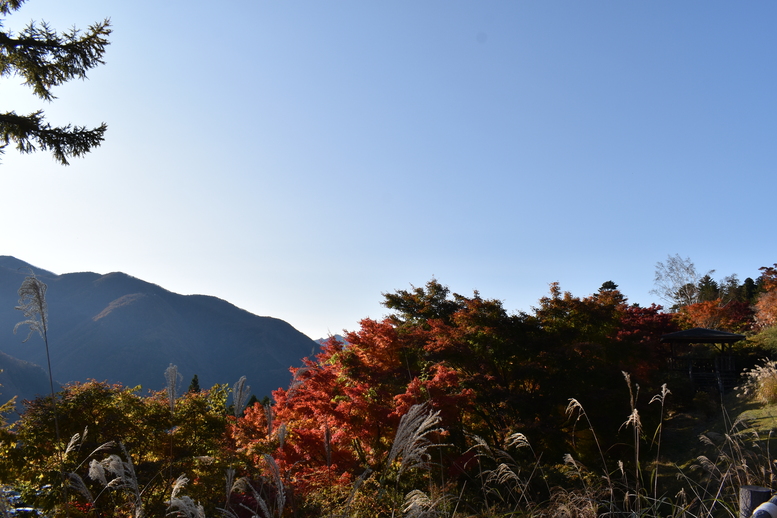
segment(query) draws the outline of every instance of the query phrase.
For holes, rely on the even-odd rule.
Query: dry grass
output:
[[[434,428],[441,420],[439,411],[431,411],[426,404],[412,406],[407,413],[401,417],[400,423],[386,463],[388,465],[397,460],[400,462],[399,477],[407,470],[418,468],[428,468],[430,458],[429,451],[430,447],[438,447],[442,445],[432,443],[428,436],[433,433],[443,431],[439,428]]]
[[[767,405],[771,405],[777,403],[777,361],[764,360],[763,364],[747,371],[744,374],[745,381],[740,388],[742,396],[746,398],[752,398],[761,403]]]

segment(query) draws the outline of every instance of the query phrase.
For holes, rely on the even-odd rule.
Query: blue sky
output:
[[[282,318],[313,338],[357,328],[360,318],[384,316],[380,293],[422,285],[433,277],[460,293],[499,298],[509,311],[529,311],[554,280],[581,297],[596,291],[604,281],[614,280],[633,303],[650,304],[655,263],[675,254],[693,259],[699,270],[756,277],[759,267],[777,262],[773,225],[776,146],[777,5],[769,2],[463,1],[268,1],[262,0],[127,2],[100,0],[30,0],[4,24],[18,31],[27,21],[45,19],[60,30],[110,17],[114,28],[104,66],[56,90],[53,104],[39,101],[13,77],[0,80],[0,110],[30,111],[42,107],[53,124],[109,125],[104,145],[64,168],[46,154],[20,155],[8,148],[0,165],[0,254],[14,256],[57,273],[122,271],[177,292],[216,295],[254,313]]]

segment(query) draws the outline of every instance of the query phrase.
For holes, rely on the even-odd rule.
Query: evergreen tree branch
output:
[[[17,10],[26,0],[0,0],[0,14],[6,15],[13,11]]]
[[[69,165],[68,158],[82,156],[101,143],[104,139],[104,134],[108,127],[104,122],[96,128],[91,129],[81,126],[71,126],[53,127],[44,121],[43,112],[39,110],[26,116],[18,115],[14,112],[0,114],[0,152],[13,141],[16,145],[17,150],[23,153],[31,153],[39,149],[45,151],[50,150],[57,161],[64,165]]]
[[[60,33],[54,30],[45,22],[31,22],[17,35],[3,28],[4,17],[19,9],[25,0],[0,0],[0,77],[18,76],[23,79],[23,84],[30,87],[35,95],[48,102],[56,98],[52,92],[53,88],[73,79],[85,79],[89,70],[104,63],[103,58],[112,31],[109,18],[94,24],[85,31],[73,28]],[[44,121],[43,112],[39,110],[28,115],[18,115],[13,111],[0,114],[0,155],[12,141],[20,153],[31,153],[38,150],[51,151],[55,159],[63,165],[69,165],[68,158],[81,156],[102,143],[107,127],[105,123],[93,129],[70,125],[54,127]]]
[[[59,35],[45,22],[38,25],[32,21],[15,39],[11,33],[0,32],[0,76],[19,75],[24,78],[24,83],[32,88],[36,96],[49,101],[55,99],[50,89],[74,78],[84,79],[88,70],[105,63],[102,58],[109,42],[107,38],[112,32],[109,18],[93,25],[83,35],[80,30],[74,28]]]

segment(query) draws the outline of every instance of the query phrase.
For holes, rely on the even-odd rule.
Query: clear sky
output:
[[[312,338],[357,329],[360,318],[385,316],[381,293],[422,285],[433,277],[457,292],[501,299],[509,311],[530,311],[553,280],[580,297],[595,292],[604,281],[614,280],[633,303],[650,304],[655,263],[675,253],[692,258],[699,270],[756,277],[759,267],[777,262],[774,224],[777,145],[777,2],[668,1],[410,0],[385,1],[175,0],[132,2],[113,0],[30,0],[4,24],[18,31],[27,21],[44,19],[60,31],[111,17],[114,30],[104,65],[93,70],[86,82],[76,81],[54,90],[59,99],[46,105],[11,77],[0,80],[0,109],[25,113],[43,107],[52,124],[109,125],[104,145],[65,168],[47,154],[21,155],[9,147],[0,166],[0,251],[57,273],[122,271],[180,293],[216,295],[256,314],[282,318]]]

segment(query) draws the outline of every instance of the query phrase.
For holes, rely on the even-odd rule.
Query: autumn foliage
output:
[[[771,267],[761,267],[764,292],[759,297],[755,305],[755,319],[759,328],[763,329],[777,325],[777,263]]]
[[[79,505],[88,507],[95,516],[119,516],[126,503],[119,491],[103,491],[99,484],[87,476],[90,460],[111,454],[123,455],[123,450],[131,452],[138,483],[143,485],[147,511],[164,516],[170,484],[183,471],[191,476],[190,492],[194,497],[207,501],[222,497],[221,487],[229,442],[226,436],[228,418],[226,411],[227,388],[218,385],[207,391],[185,394],[179,397],[172,412],[165,392],[157,392],[141,395],[138,388],[130,388],[103,382],[90,381],[66,386],[56,397],[60,429],[65,438],[78,437],[64,453],[65,447],[54,442],[54,409],[50,396],[29,402],[25,411],[10,432],[0,436],[0,479],[4,483],[13,483],[29,503],[45,509],[52,508],[61,498],[61,470],[79,475],[92,496],[91,502],[74,489],[69,490],[71,497],[78,497]],[[49,491],[41,491],[39,486],[45,486]]]
[[[349,483],[366,469],[378,469],[385,460],[400,417],[415,403],[428,401],[436,408],[441,408],[448,425],[454,427],[472,398],[472,391],[462,388],[458,373],[442,364],[421,361],[420,354],[423,343],[416,332],[403,333],[388,320],[381,321],[362,320],[362,330],[347,335],[348,346],[333,338],[326,342],[316,360],[306,360],[304,366],[293,370],[295,380],[288,389],[280,389],[274,392],[275,405],[270,409],[256,405],[246,411],[244,418],[237,423],[234,436],[238,448],[256,458],[271,452],[284,473],[289,484],[303,492],[324,486]]]
[[[617,432],[638,396],[623,397],[623,372],[647,394],[657,393],[667,377],[666,364],[670,353],[660,336],[684,327],[704,327],[747,332],[754,321],[761,326],[772,325],[777,315],[777,266],[763,269],[762,291],[753,310],[746,300],[719,297],[684,306],[669,314],[656,304],[647,307],[631,304],[614,283],[607,282],[595,293],[581,298],[553,283],[531,312],[508,312],[499,300],[453,293],[434,279],[422,286],[383,295],[389,315],[380,320],[365,319],[341,341],[330,337],[317,354],[291,370],[294,379],[289,387],[274,391],[272,399],[229,414],[226,385],[182,395],[171,407],[169,395],[162,392],[141,396],[136,389],[94,382],[69,386],[56,397],[64,435],[72,435],[88,426],[90,437],[83,450],[111,440],[131,451],[138,473],[147,487],[148,508],[160,513],[169,512],[167,489],[181,472],[191,475],[188,489],[212,510],[224,506],[237,517],[257,515],[261,498],[276,502],[268,515],[321,516],[352,502],[354,486],[372,483],[374,500],[360,503],[369,509],[385,508],[388,517],[401,505],[385,501],[389,485],[396,494],[406,494],[412,486],[399,478],[401,467],[391,453],[402,417],[418,410],[420,404],[435,416],[436,427],[428,432],[437,446],[434,453],[440,484],[463,488],[477,478],[481,460],[473,448],[479,444],[506,450],[515,444],[516,433],[555,460],[572,450],[585,459],[585,441],[575,440],[574,425],[566,411],[570,396],[588,407],[587,415],[617,442]],[[0,437],[2,482],[12,479],[44,508],[63,495],[35,493],[35,473],[43,473],[47,487],[57,487],[58,470],[46,469],[58,453],[51,441],[53,422],[51,401],[45,398],[30,403],[13,430],[4,427]],[[113,495],[90,501],[75,500],[86,515],[121,516],[121,499]],[[218,496],[224,469],[243,484],[232,497]],[[85,470],[72,459],[74,472]],[[36,447],[16,448],[22,443]]]
[[[749,330],[752,325],[754,314],[749,304],[739,301],[724,302],[721,298],[713,300],[700,302],[686,306],[680,308],[676,315],[676,319],[681,326],[687,328],[697,327],[735,332],[743,332]]]
[[[570,393],[594,400],[621,389],[621,370],[632,370],[641,381],[649,385],[661,364],[657,344],[660,335],[675,329],[671,319],[656,306],[645,308],[630,306],[618,289],[605,289],[590,297],[578,298],[552,284],[550,295],[542,298],[534,314],[508,314],[500,301],[454,294],[433,279],[425,287],[386,295],[385,305],[394,312],[385,320],[364,319],[359,330],[346,335],[346,344],[331,338],[315,358],[306,360],[304,366],[294,370],[292,387],[275,391],[272,410],[255,404],[233,428],[237,450],[250,456],[256,464],[268,453],[276,459],[289,485],[302,494],[324,487],[349,484],[367,470],[382,470],[400,417],[414,404],[426,403],[439,412],[445,433],[441,440],[452,447],[441,452],[446,464],[466,470],[467,459],[460,454],[468,449],[468,437],[472,434],[487,438],[493,444],[502,444],[511,431],[521,429],[540,444],[558,443],[565,418],[563,410]]]

